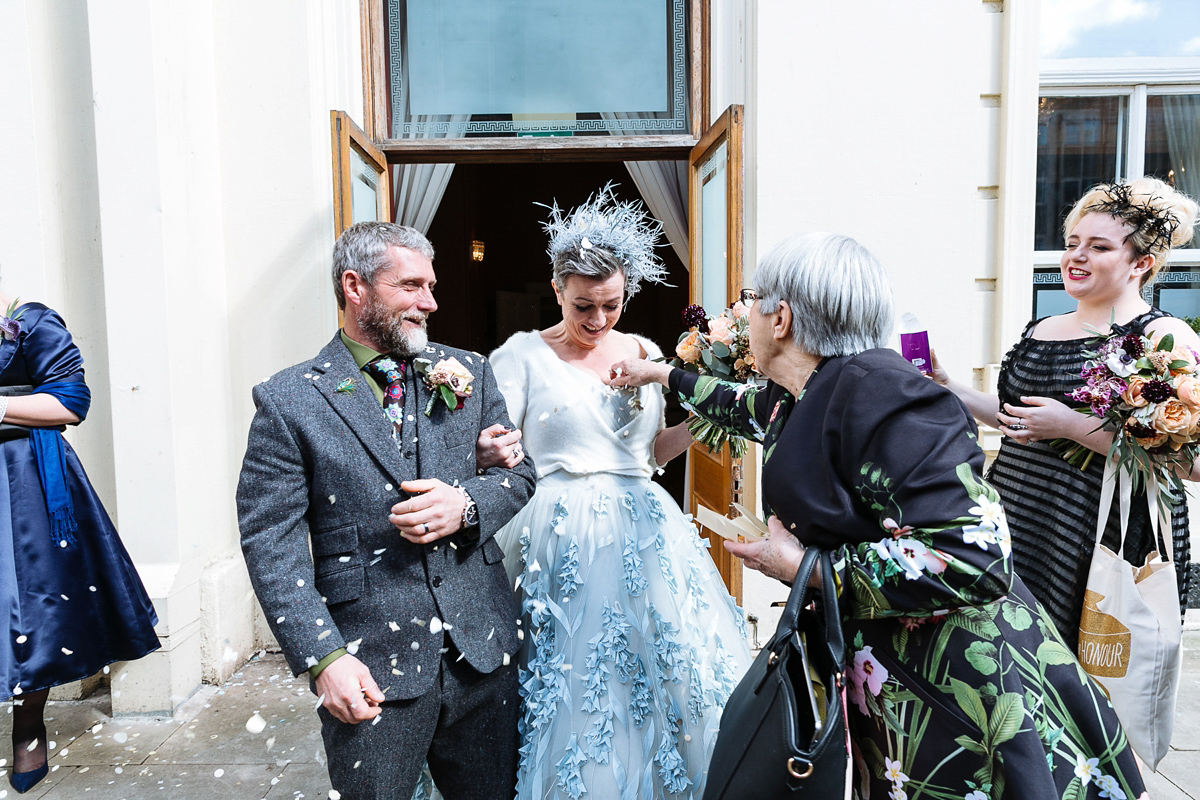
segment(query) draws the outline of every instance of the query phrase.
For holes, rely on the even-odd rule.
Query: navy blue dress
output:
[[[158,617],[111,521],[69,444],[64,443],[67,480],[78,526],[74,542],[63,547],[52,538],[43,491],[29,437],[0,442],[0,604],[10,629],[0,645],[0,699],[86,678],[112,662],[134,660],[160,647],[154,628]],[[37,386],[52,382],[84,381],[83,359],[59,315],[39,303],[24,304],[17,340],[0,339],[0,386]]]

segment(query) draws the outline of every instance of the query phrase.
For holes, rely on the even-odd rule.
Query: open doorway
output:
[[[460,164],[455,167],[428,235],[436,250],[439,311],[430,318],[430,338],[487,354],[517,331],[548,328],[562,318],[550,285],[551,271],[541,224],[549,212],[538,204],[556,201],[564,210],[578,205],[611,180],[616,186],[614,192],[620,200],[642,200],[632,179],[621,161],[560,164]],[[688,271],[665,240],[659,253],[669,271],[668,285],[645,285],[626,308],[616,328],[624,332],[639,333],[655,341],[669,355],[682,329],[682,311],[689,301]],[[676,458],[657,479],[682,506],[685,493],[684,458]],[[668,398],[667,425],[683,421],[686,412]],[[472,242],[483,243],[483,260],[472,260]]]

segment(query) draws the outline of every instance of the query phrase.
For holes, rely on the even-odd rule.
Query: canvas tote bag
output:
[[[1078,656],[1083,667],[1109,697],[1135,753],[1153,770],[1168,751],[1172,735],[1182,656],[1182,630],[1176,574],[1168,535],[1164,535],[1167,559],[1152,551],[1141,567],[1132,564],[1100,543],[1119,475],[1114,461],[1108,460],[1104,474],[1095,545],[1080,624]],[[1160,499],[1155,480],[1146,481],[1153,535],[1157,544],[1161,517],[1165,534],[1170,532],[1169,509]],[[1122,545],[1127,528],[1132,491],[1131,475],[1120,471],[1120,525]]]

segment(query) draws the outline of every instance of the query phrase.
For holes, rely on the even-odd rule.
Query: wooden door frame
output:
[[[731,304],[740,292],[743,273],[743,106],[731,104],[713,124],[689,154],[689,260],[691,265],[690,302],[702,305],[703,293],[702,236],[698,235],[701,219],[701,186],[696,165],[708,157],[723,142],[727,143],[726,220],[726,304]],[[706,446],[696,443],[689,448],[690,472],[686,493],[693,514],[704,497],[728,497],[725,507],[713,507],[717,513],[728,515],[733,512],[732,503],[741,501],[742,463],[733,459],[728,446],[713,454]],[[710,553],[731,594],[740,604],[743,599],[742,563],[722,547],[720,536],[701,526],[701,531],[711,544]]]
[[[390,164],[452,163],[524,163],[668,160],[685,160],[707,126],[711,88],[709,63],[710,33],[710,0],[688,0],[689,26],[689,75],[690,133],[673,135],[549,137],[489,137],[454,139],[389,139],[387,88],[386,39],[383,0],[360,0],[360,27],[363,73],[364,129]]]
[[[332,168],[333,174],[335,239],[347,228],[353,224],[352,149],[358,149],[365,159],[380,168],[378,196],[383,199],[382,206],[384,210],[381,219],[391,221],[391,199],[390,170],[384,155],[370,140],[365,132],[343,111],[334,110],[330,112],[332,145]]]

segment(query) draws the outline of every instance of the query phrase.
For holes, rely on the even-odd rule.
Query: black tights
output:
[[[12,734],[13,752],[13,772],[27,772],[38,769],[46,763],[47,755],[46,730],[44,723],[44,710],[48,697],[49,689],[27,693],[14,697]]]

